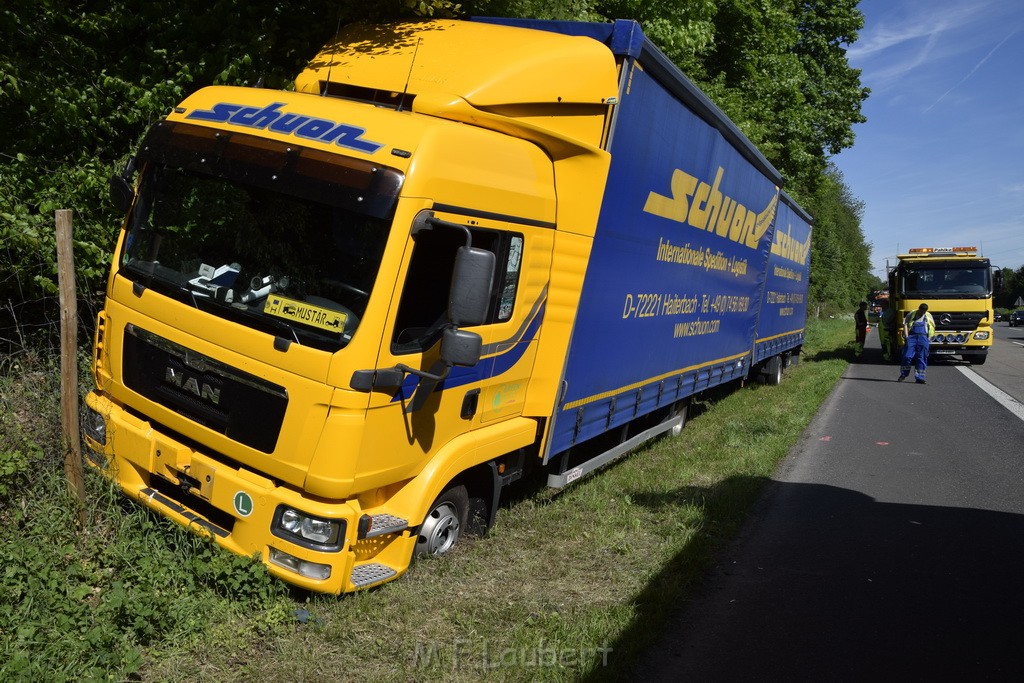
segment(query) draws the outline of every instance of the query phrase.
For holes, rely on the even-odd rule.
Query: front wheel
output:
[[[418,557],[437,556],[447,554],[457,542],[467,526],[469,502],[466,487],[459,485],[448,489],[436,499],[420,527],[414,553]]]
[[[975,366],[979,366],[984,365],[987,359],[987,354],[982,355],[974,356],[969,359],[970,365]]]

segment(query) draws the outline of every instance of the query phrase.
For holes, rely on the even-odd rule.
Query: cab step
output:
[[[358,565],[354,567],[351,576],[351,580],[354,586],[359,589],[368,587],[388,580],[396,576],[397,572],[390,567],[377,563],[370,563],[372,564]]]
[[[359,538],[371,538],[404,530],[409,526],[408,521],[393,515],[383,513],[374,515],[364,514],[359,522]]]

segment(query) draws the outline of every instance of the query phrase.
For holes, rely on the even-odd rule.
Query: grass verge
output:
[[[781,386],[758,385],[702,397],[680,437],[661,439],[559,493],[537,488],[513,492],[488,538],[467,540],[448,558],[417,563],[404,578],[380,588],[344,598],[290,593],[258,566],[229,555],[126,502],[97,478],[89,477],[89,527],[76,532],[65,503],[58,445],[52,427],[59,410],[43,398],[39,383],[55,382],[56,373],[43,365],[0,376],[0,393],[5,405],[29,407],[0,416],[0,584],[0,678],[50,680],[104,678],[160,681],[367,680],[607,680],[622,678],[655,641],[663,622],[686,598],[723,543],[735,535],[767,478],[799,437],[847,365],[848,321],[816,321],[808,327],[804,361],[789,370]]]

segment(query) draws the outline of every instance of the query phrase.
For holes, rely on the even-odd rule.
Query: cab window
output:
[[[466,244],[466,236],[463,230],[443,225],[435,225],[416,234],[413,253],[399,306],[391,347],[392,353],[399,355],[424,351],[436,342],[448,320],[447,307],[457,249]],[[523,248],[522,234],[470,227],[472,246],[494,252],[497,264],[490,292],[491,301],[485,325],[500,323],[511,319],[514,310]]]

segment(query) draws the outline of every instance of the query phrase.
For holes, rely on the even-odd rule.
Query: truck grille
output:
[[[963,331],[972,330],[976,330],[979,324],[988,315],[984,312],[932,312],[933,318],[935,322],[936,330],[958,330]]]
[[[275,449],[288,401],[287,392],[283,387],[204,356],[133,325],[127,325],[124,340],[124,381],[126,386],[143,396],[197,423],[214,430],[234,440],[266,453],[271,453]]]

